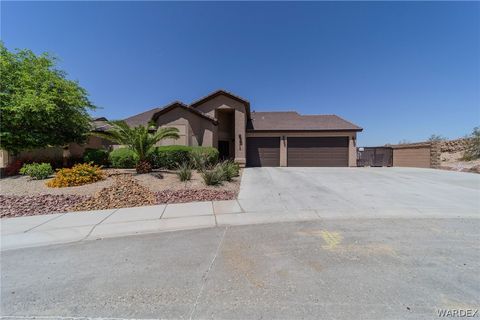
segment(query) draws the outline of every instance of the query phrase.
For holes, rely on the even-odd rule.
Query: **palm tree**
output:
[[[122,145],[126,145],[138,155],[139,160],[136,167],[136,173],[144,173],[151,172],[152,168],[148,157],[152,151],[156,143],[161,140],[170,138],[175,139],[179,139],[178,130],[179,129],[170,127],[157,129],[154,133],[151,128],[155,126],[155,123],[150,123],[146,126],[141,125],[134,127],[130,127],[123,121],[109,121],[108,123],[111,127],[105,132],[94,132],[93,135],[101,137]]]

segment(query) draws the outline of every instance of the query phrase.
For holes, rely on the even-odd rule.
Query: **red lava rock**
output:
[[[0,218],[26,216],[46,214],[70,211],[73,206],[89,198],[88,196],[69,195],[38,194],[40,195],[20,196],[14,196],[0,195]]]
[[[201,189],[181,189],[179,190],[167,190],[161,191],[156,193],[157,202],[158,204],[173,203],[181,203],[199,201],[212,201],[227,200],[231,200],[236,198],[236,192],[232,191],[223,190]]]
[[[81,203],[75,205],[72,209],[76,211],[83,210],[95,210],[117,208],[153,205],[156,203],[155,194],[146,187],[142,186],[129,175],[117,175],[119,176],[114,176],[115,180],[112,186],[104,188],[92,197]]]

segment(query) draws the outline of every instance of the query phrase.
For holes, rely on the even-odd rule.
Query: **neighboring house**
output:
[[[173,127],[178,128],[180,136],[179,140],[165,140],[160,142],[161,145],[174,144],[192,146],[212,146],[218,148],[221,158],[228,159],[233,159],[240,164],[248,166],[327,166],[336,167],[356,166],[356,134],[363,129],[335,115],[301,115],[296,112],[251,112],[249,101],[223,90],[219,90],[188,105],[177,101],[162,108],[156,108],[125,119],[130,126],[144,125],[151,121],[155,123],[157,127]]]
[[[5,150],[0,150],[0,176],[1,174],[1,169],[4,168],[17,159],[22,161],[37,162],[67,163],[71,160],[80,161],[83,157],[84,150],[88,148],[97,149],[110,147],[111,143],[110,141],[94,136],[89,136],[85,144],[70,143],[68,146],[62,147],[59,146],[55,147],[47,147],[21,151],[18,155],[14,156]],[[107,119],[102,117],[92,120],[92,131],[100,131],[102,132],[108,130],[109,126],[107,123]]]

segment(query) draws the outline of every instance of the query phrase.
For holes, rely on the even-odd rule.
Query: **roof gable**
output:
[[[163,114],[164,114],[176,108],[181,108],[198,116],[205,119],[217,124],[217,119],[211,117],[195,109],[194,109],[179,101],[175,101],[170,104],[162,108],[157,110],[151,117],[152,120],[155,121]]]
[[[190,104],[190,107],[195,108],[200,105],[206,102],[219,96],[224,96],[228,97],[245,105],[245,107],[248,120],[249,119],[251,115],[250,114],[250,102],[247,100],[243,98],[225,90],[221,89],[220,89],[216,91],[195,101]]]

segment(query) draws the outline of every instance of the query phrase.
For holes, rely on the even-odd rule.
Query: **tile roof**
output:
[[[108,121],[105,117],[101,117],[92,120],[91,124],[93,128],[93,131],[103,132],[106,131],[111,128],[107,121]]]
[[[363,129],[335,115],[301,115],[296,112],[290,111],[284,112],[251,112],[251,120],[247,125],[247,130],[282,131],[318,131],[341,130],[362,131]]]
[[[157,107],[139,114],[129,117],[123,120],[130,126],[133,127],[140,125],[145,125],[149,123],[152,118],[154,114],[162,109]]]

